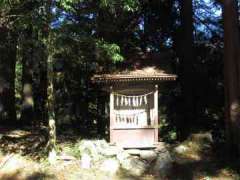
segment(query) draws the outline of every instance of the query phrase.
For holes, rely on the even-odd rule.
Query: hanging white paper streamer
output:
[[[119,98],[117,94],[116,97],[116,105],[119,106]]]
[[[139,106],[142,106],[142,96],[140,96],[140,99]]]
[[[129,105],[128,104],[128,102],[127,97],[124,97],[125,101],[125,106]]]
[[[121,100],[121,106],[123,106],[123,98],[124,97],[120,96]]]
[[[147,105],[147,95],[145,95],[144,98],[145,105]]]

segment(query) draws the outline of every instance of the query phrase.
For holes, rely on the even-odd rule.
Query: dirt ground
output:
[[[81,169],[78,161],[64,161],[60,160],[56,163],[52,165],[49,164],[45,156],[44,159],[44,148],[42,148],[41,143],[44,144],[40,135],[34,135],[30,132],[26,131],[14,131],[10,133],[4,139],[1,135],[0,172],[0,179],[3,180],[56,180],[92,180],[127,179],[144,179],[148,180],[160,179],[160,178],[150,174],[146,174],[145,176],[138,177],[128,176],[123,172],[112,175],[93,168],[89,169]],[[195,134],[183,143],[172,146],[172,154],[174,161],[172,171],[166,179],[175,180],[193,180],[231,180],[240,179],[240,177],[236,170],[229,164],[217,158],[211,143],[207,139],[207,134]],[[63,141],[59,142],[59,146],[67,146]]]

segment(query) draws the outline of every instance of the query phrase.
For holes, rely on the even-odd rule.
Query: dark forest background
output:
[[[164,141],[173,142],[186,139],[191,132],[210,131],[217,145],[227,142],[229,148],[239,152],[239,100],[238,79],[239,45],[238,4],[233,0],[222,1],[218,0],[159,0],[120,0],[116,1],[104,0],[52,0],[0,0],[0,126],[40,128],[48,126],[49,119],[55,120],[58,134],[70,130],[79,135],[91,137],[107,137],[108,129],[108,94],[97,84],[92,83],[91,78],[94,74],[113,72],[126,61],[137,53],[157,53],[171,60],[172,72],[178,75],[177,82],[165,84],[160,96],[160,136]]]

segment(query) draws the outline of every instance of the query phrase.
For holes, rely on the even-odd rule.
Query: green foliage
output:
[[[73,5],[79,3],[86,1],[84,0],[56,0],[56,1],[58,4],[59,5],[65,9],[66,10],[71,10]]]
[[[124,9],[127,11],[132,11],[133,12],[138,10],[139,8],[139,6],[140,4],[138,0],[125,0],[124,3]]]
[[[169,143],[173,142],[177,140],[177,136],[176,125],[175,127],[169,119],[168,115],[166,111],[166,105],[162,104],[160,104],[160,114],[159,118],[160,120],[159,124],[160,124],[159,128],[160,132],[160,136],[163,140],[164,141]]]
[[[138,0],[101,0],[101,3],[100,4],[102,7],[109,8],[113,11],[120,6],[122,6],[125,11],[133,12],[138,10],[140,4]]]
[[[102,53],[100,54],[102,55],[101,58],[105,58],[104,57],[108,59],[111,59],[114,63],[118,62],[122,62],[124,59],[125,58],[121,55],[120,48],[117,44],[112,44],[102,41],[104,40],[101,40],[97,41],[96,45]]]

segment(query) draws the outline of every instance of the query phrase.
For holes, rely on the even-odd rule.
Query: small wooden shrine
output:
[[[92,78],[94,82],[101,83],[105,85],[109,91],[110,95],[110,143],[112,143],[125,148],[142,148],[153,147],[158,141],[158,129],[159,125],[158,118],[159,117],[158,110],[158,84],[162,81],[172,81],[176,80],[176,75],[167,73],[166,71],[151,65],[150,61],[149,59],[144,61],[147,66],[135,61],[133,69],[120,71],[116,73],[96,75]]]

